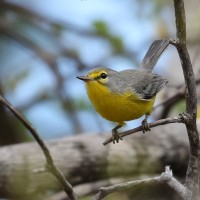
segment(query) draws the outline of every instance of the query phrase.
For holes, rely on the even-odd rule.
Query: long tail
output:
[[[163,52],[167,47],[169,44],[169,40],[166,40],[162,39],[160,40],[155,40],[151,45],[145,56],[142,61],[140,66],[140,70],[144,70],[149,71],[151,72],[156,64],[159,58]]]

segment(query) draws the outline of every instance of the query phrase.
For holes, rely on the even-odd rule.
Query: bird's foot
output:
[[[142,122],[143,134],[146,132],[151,130],[148,123],[146,117]]]
[[[123,140],[123,139],[119,134],[117,131],[118,130],[113,129],[112,132],[112,140],[114,145],[116,140],[117,143],[119,143],[119,140]]]

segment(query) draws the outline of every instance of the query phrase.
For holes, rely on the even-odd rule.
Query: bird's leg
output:
[[[113,144],[115,144],[115,140],[118,144],[119,140],[123,140],[121,136],[119,134],[117,130],[123,126],[123,125],[120,124],[118,125],[114,128],[112,130],[112,138]]]
[[[149,115],[147,114],[146,113],[145,118],[142,122],[143,132],[144,133],[148,131],[150,131],[150,129],[149,125],[147,121]]]

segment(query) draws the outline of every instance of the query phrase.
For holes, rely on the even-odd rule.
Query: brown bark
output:
[[[186,189],[187,187],[187,192],[185,200],[199,200],[200,196],[199,189],[200,191],[199,180],[199,170],[200,148],[200,141],[196,123],[197,103],[196,86],[195,82],[195,78],[189,53],[188,52],[186,44],[186,22],[184,4],[184,0],[174,0],[175,15],[176,21],[176,32],[177,40],[175,45],[177,49],[180,59],[184,76],[186,88],[185,98],[186,102],[186,112],[183,116],[185,120],[185,124],[187,131],[189,141],[190,145],[190,157],[187,170],[185,184]]]

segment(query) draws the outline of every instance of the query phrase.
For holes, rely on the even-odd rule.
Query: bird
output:
[[[78,76],[77,78],[85,82],[87,92],[88,96],[96,111],[104,118],[117,124],[112,130],[112,140],[114,144],[123,138],[118,134],[118,129],[125,125],[125,122],[140,118],[145,114],[145,118],[142,122],[143,132],[150,131],[150,129],[147,120],[152,111],[156,96],[159,91],[164,88],[168,81],[164,78],[157,74],[151,72],[157,62],[159,57],[169,44],[167,40],[156,40],[150,47],[143,60],[141,64],[140,69],[128,69],[120,71],[116,71],[112,69],[105,67],[97,67],[88,71],[86,75],[82,76]]]

